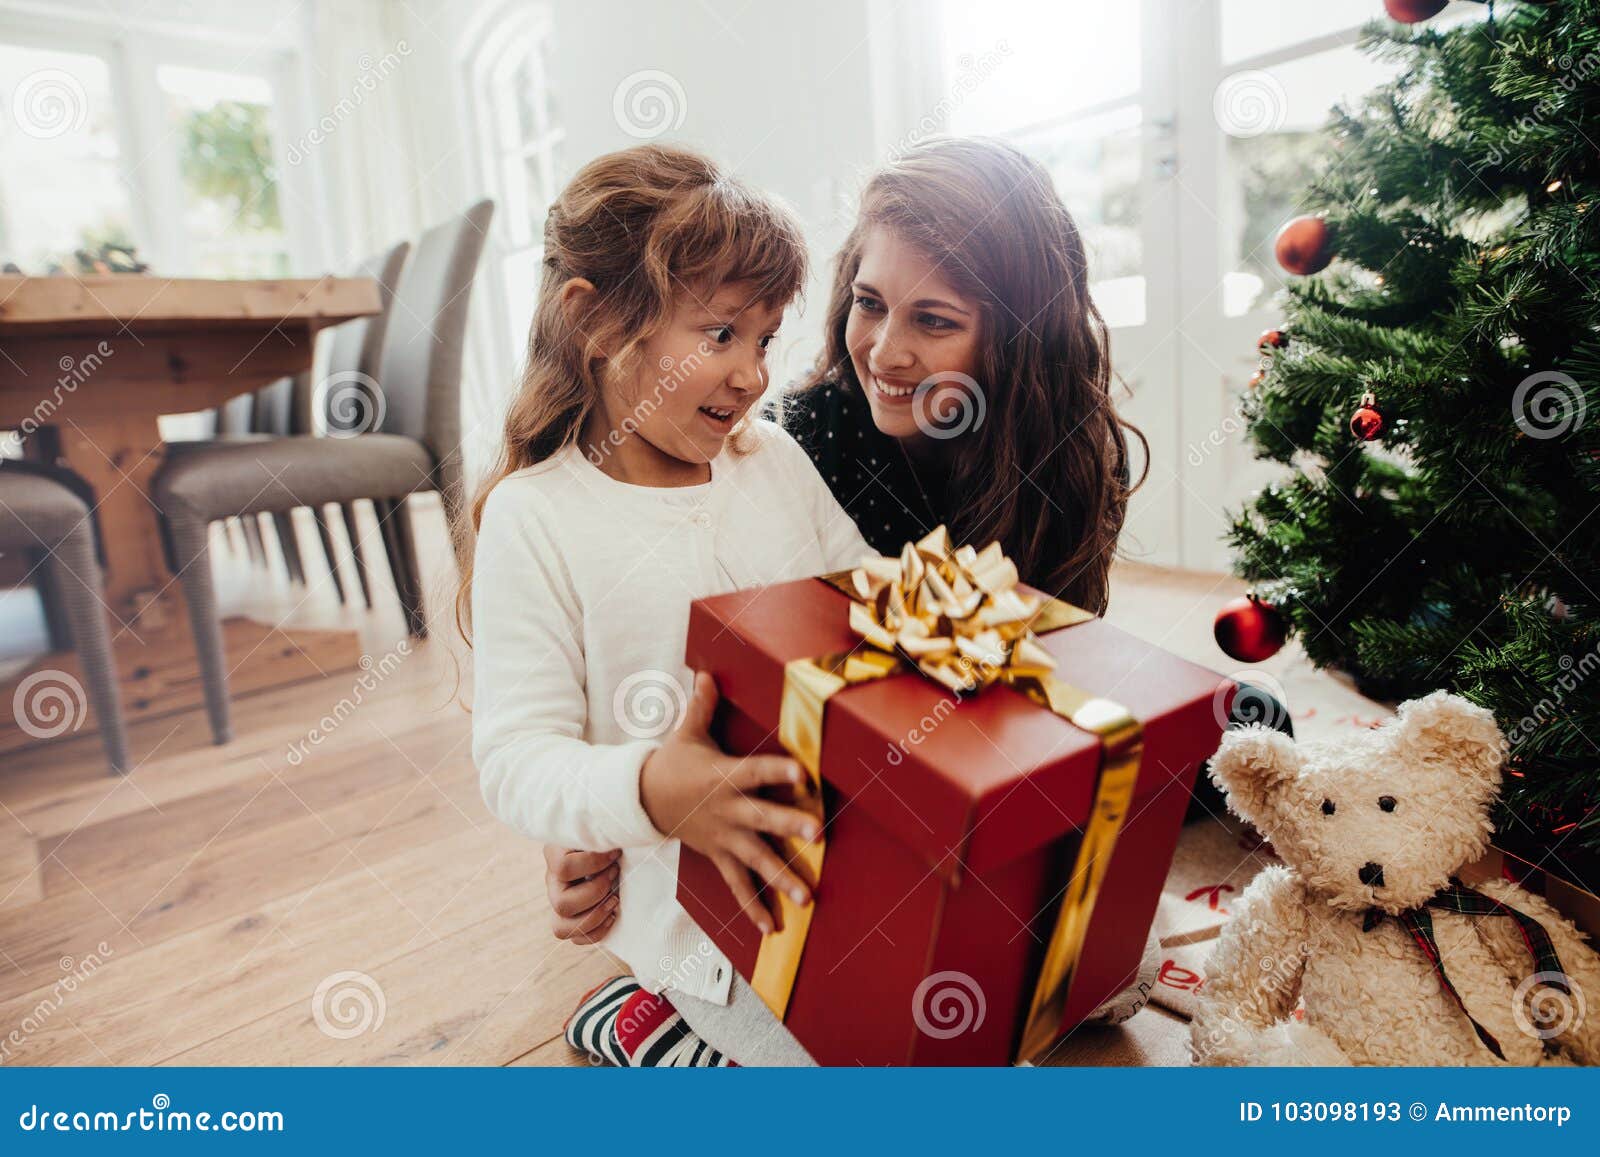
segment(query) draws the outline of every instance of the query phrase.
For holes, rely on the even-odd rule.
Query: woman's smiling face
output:
[[[950,406],[964,407],[970,400],[959,396],[976,388],[975,378],[981,352],[981,317],[977,301],[950,285],[930,259],[889,230],[879,227],[867,232],[852,287],[854,300],[846,322],[846,343],[857,380],[866,394],[877,429],[897,439],[923,440]],[[916,387],[935,378],[921,393]]]

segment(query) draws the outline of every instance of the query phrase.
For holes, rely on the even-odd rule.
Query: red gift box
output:
[[[784,1022],[820,1064],[1007,1064],[1016,1058],[1035,985],[1091,806],[1103,756],[1102,741],[1004,684],[957,701],[946,687],[911,670],[844,689],[826,702],[820,757],[827,825],[826,856]],[[1217,748],[1232,683],[1096,619],[1038,635],[1063,681],[1125,706],[1144,727],[1137,781],[1074,967],[1061,1020],[1063,1031],[1134,981],[1199,765]],[[822,580],[808,579],[697,600],[691,607],[686,662],[713,675],[721,698],[714,735],[729,753],[783,752],[777,735],[786,662],[859,648],[848,622],[849,597]],[[685,846],[680,855],[678,899],[743,976],[752,977],[762,940],[709,860]]]

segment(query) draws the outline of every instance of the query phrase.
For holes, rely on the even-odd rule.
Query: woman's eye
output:
[[[1385,795],[1378,799],[1378,805],[1382,811],[1387,813],[1395,810],[1397,802],[1393,796]]]
[[[859,295],[855,299],[855,305],[861,309],[870,312],[876,311],[879,307],[879,302],[875,299],[867,296]]]
[[[945,330],[957,328],[956,323],[939,315],[923,314],[919,320],[930,329]]]
[[[1321,808],[1323,815],[1333,815],[1336,809],[1334,803],[1329,799],[1325,798],[1322,802]]]

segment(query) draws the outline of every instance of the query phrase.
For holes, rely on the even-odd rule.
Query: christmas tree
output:
[[[1493,710],[1513,744],[1498,826],[1502,845],[1540,849],[1556,872],[1574,855],[1591,866],[1600,847],[1600,555],[1600,0],[1490,4],[1484,18],[1440,30],[1425,22],[1443,3],[1389,1],[1391,16],[1363,31],[1363,48],[1396,61],[1400,75],[1354,108],[1337,108],[1327,131],[1326,167],[1305,193],[1306,212],[1278,235],[1277,257],[1290,274],[1281,329],[1262,337],[1262,368],[1244,400],[1249,436],[1257,453],[1293,468],[1234,515],[1230,534],[1238,573],[1253,583],[1258,634],[1287,626],[1316,664],[1349,672],[1364,692],[1389,702],[1448,687]]]

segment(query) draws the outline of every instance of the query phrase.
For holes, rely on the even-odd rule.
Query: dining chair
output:
[[[38,574],[49,579],[62,608],[70,641],[77,653],[109,765],[114,772],[125,772],[129,766],[125,725],[121,713],[119,685],[105,612],[102,579],[90,503],[52,468],[25,461],[7,461],[0,468],[0,550],[24,552],[38,559]],[[26,711],[26,694],[22,694],[18,712]],[[65,710],[77,710],[75,701]]]
[[[52,476],[77,477],[56,464],[60,461],[61,442],[59,429],[50,425],[41,425],[29,430],[9,430],[0,435],[0,459],[21,460],[23,468],[44,472]],[[32,571],[50,646],[53,651],[71,650],[71,633],[61,591],[53,568],[38,565],[39,559],[34,557]],[[92,502],[92,495],[86,494],[85,499]]]
[[[348,433],[347,400],[364,407],[376,407],[376,397],[369,396],[376,387],[382,350],[397,286],[411,248],[411,242],[403,240],[386,251],[366,258],[357,268],[356,275],[374,278],[380,287],[381,309],[378,314],[344,323],[332,329],[323,388],[296,397],[305,404],[297,416],[297,433],[312,433],[312,410],[319,412],[324,432],[333,432],[336,436]],[[369,577],[354,500],[339,503],[363,599],[369,610],[373,605]],[[330,570],[337,576],[336,552],[326,508],[313,506],[312,510]],[[342,584],[336,581],[342,597]],[[340,390],[346,386],[353,394]]]
[[[255,409],[255,392],[248,392],[232,398],[206,412],[208,431],[195,438],[166,438],[163,443],[163,452],[168,455],[184,453],[198,446],[219,440],[236,440],[260,437],[254,433]],[[231,552],[235,548],[231,531],[237,526],[242,533],[250,560],[262,566],[270,566],[259,526],[253,518],[225,520],[226,538]]]
[[[283,377],[249,394],[234,399],[214,411],[212,438],[166,443],[170,453],[186,453],[215,440],[262,442],[270,438],[313,433],[315,400],[309,373]],[[360,262],[351,275],[374,279],[380,291],[380,312],[333,328],[329,346],[328,377],[335,380],[340,369],[375,378],[377,357],[396,283],[411,246],[409,241],[403,241]],[[252,558],[270,567],[263,540],[263,523],[270,520],[290,583],[307,583],[304,561],[291,511],[272,511],[226,520],[243,526]],[[311,509],[338,600],[343,605],[347,597],[328,516],[322,508]],[[365,605],[372,607],[369,580],[353,507],[346,505],[345,520]]]
[[[212,422],[213,438],[235,438],[248,435],[253,427],[255,398],[253,393],[247,393],[231,399],[214,409]],[[230,519],[225,522],[231,549],[232,545],[231,529],[237,525],[243,536],[249,558],[263,566],[270,565],[258,523],[253,519]],[[169,450],[176,444],[168,442]]]
[[[407,496],[437,490],[452,524],[461,511],[460,386],[471,287],[495,206],[485,199],[457,218],[423,232],[398,281],[379,352],[373,410],[365,420],[325,437],[299,434],[246,444],[220,443],[170,457],[155,476],[151,489],[164,521],[171,566],[184,585],[214,739],[226,743],[230,730],[226,671],[207,548],[207,526],[212,520],[255,512],[274,512],[368,499],[372,500],[410,635],[424,637],[427,629]],[[325,394],[346,384],[323,382]]]

